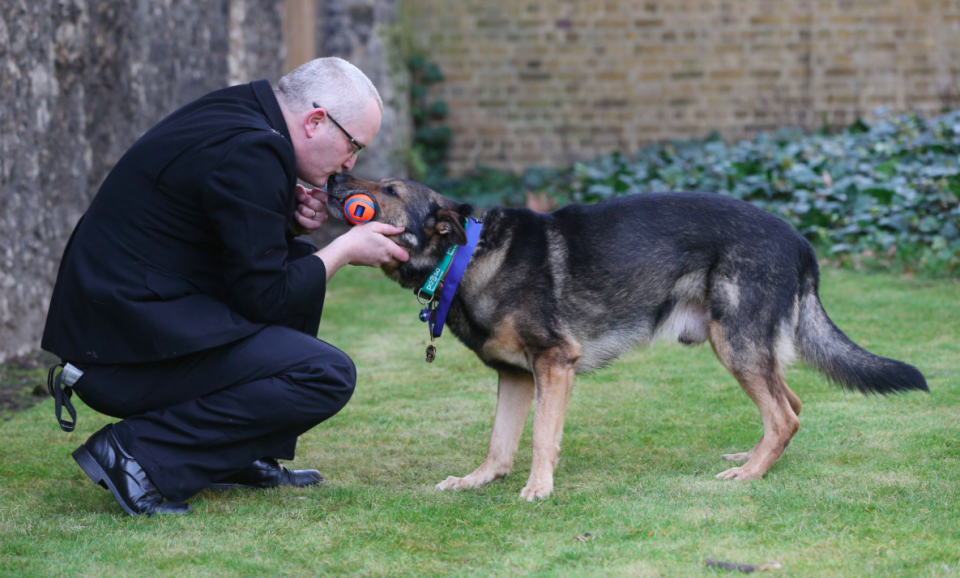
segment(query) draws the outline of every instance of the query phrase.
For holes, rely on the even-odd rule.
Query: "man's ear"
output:
[[[304,119],[303,127],[306,135],[311,137],[316,133],[320,132],[322,123],[327,116],[325,108],[317,108],[311,110]]]
[[[450,240],[457,245],[465,245],[467,241],[465,232],[461,222],[463,218],[457,209],[439,209],[436,214],[437,222],[436,228],[438,232],[445,235],[449,235]]]

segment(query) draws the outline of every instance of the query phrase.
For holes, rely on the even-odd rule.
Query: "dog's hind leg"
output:
[[[536,398],[533,433],[533,458],[530,476],[520,495],[529,501],[548,497],[553,492],[553,473],[559,458],[559,451],[562,435],[565,411],[573,385],[575,373],[575,364],[579,356],[573,356],[563,348],[556,348],[537,357],[533,362],[535,372]]]
[[[785,381],[781,381],[790,406],[796,416],[799,416],[801,409],[802,404],[799,398],[788,386]]]
[[[497,406],[495,420],[486,459],[480,467],[470,474],[462,478],[451,476],[435,487],[440,490],[460,490],[478,487],[501,478],[510,473],[513,462],[534,395],[534,377],[529,374],[512,374],[500,373],[499,378]]]
[[[781,384],[783,388],[789,404],[795,415],[799,416],[802,404],[800,400],[792,390],[788,386],[786,382],[781,380]],[[725,454],[721,455],[721,459],[732,461],[745,461],[750,459],[756,452],[762,442],[762,438],[752,449],[747,452],[732,454]]]
[[[757,449],[762,443],[762,438],[760,442],[759,440],[752,449],[746,452],[742,452],[733,454],[722,454],[721,457],[723,460],[734,461],[745,461],[750,459],[755,453]]]
[[[799,416],[802,404],[797,395],[793,392],[782,378],[779,378],[779,384],[782,388],[790,407],[795,415]],[[731,454],[725,454],[721,455],[721,459],[732,461],[746,461],[753,457],[757,450],[761,446],[762,438],[752,449],[746,452]]]
[[[748,480],[761,477],[780,457],[799,427],[798,412],[800,408],[799,400],[786,384],[772,352],[765,352],[763,347],[758,344],[741,345],[735,349],[719,322],[710,323],[710,338],[719,359],[736,378],[746,393],[756,404],[761,414],[764,430],[761,440],[749,452],[723,455],[724,459],[737,460],[747,459],[747,463],[742,466],[729,469],[717,474],[717,478],[725,479]]]
[[[729,469],[717,474],[717,478],[725,479],[748,480],[761,477],[780,457],[799,427],[799,420],[785,397],[776,395],[775,391],[778,386],[776,378],[754,375],[739,377],[740,385],[757,405],[762,417],[764,432],[760,442],[746,455],[747,463],[742,466]],[[745,459],[741,455],[733,454],[729,459]]]

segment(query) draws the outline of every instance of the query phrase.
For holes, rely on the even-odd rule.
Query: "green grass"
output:
[[[762,432],[757,410],[706,347],[691,349],[665,343],[633,352],[606,370],[579,379],[570,404],[553,498],[532,505],[518,498],[531,466],[529,422],[512,476],[477,491],[440,494],[432,486],[449,475],[466,475],[484,458],[495,406],[496,377],[450,335],[440,339],[435,364],[422,362],[426,338],[414,298],[373,271],[351,269],[337,274],[328,293],[321,336],[352,354],[360,371],[356,395],[343,412],[302,437],[295,466],[321,468],[329,481],[320,488],[298,490],[204,492],[191,500],[195,514],[180,517],[128,518],[107,492],[92,484],[68,455],[85,438],[110,420],[81,405],[77,432],[65,435],[56,426],[50,399],[0,424],[0,575],[57,576],[430,576],[691,576],[727,574],[703,567],[705,557],[750,564],[776,560],[785,566],[773,576],[956,576],[960,571],[960,284],[825,270],[821,297],[835,322],[869,350],[916,364],[929,378],[931,393],[869,398],[841,391],[799,365],[790,371],[787,381],[804,402],[800,431],[783,457],[762,480],[745,483],[715,480],[712,475],[726,468],[719,454],[750,448]]]

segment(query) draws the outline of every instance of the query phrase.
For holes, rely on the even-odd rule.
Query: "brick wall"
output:
[[[515,170],[534,164],[563,164],[620,150],[628,153],[653,140],[704,136],[716,128],[727,138],[745,137],[786,123],[814,129],[824,124],[847,125],[861,115],[869,120],[875,107],[936,113],[945,104],[960,107],[960,0],[797,0],[603,1],[539,0],[404,0],[405,28],[441,67],[447,78],[440,91],[451,109],[450,123],[455,136],[451,167],[459,172],[481,164]]]

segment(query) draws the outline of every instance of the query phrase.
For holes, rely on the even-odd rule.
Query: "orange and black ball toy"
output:
[[[346,220],[354,225],[358,225],[366,223],[370,221],[374,218],[376,211],[376,206],[373,200],[369,195],[363,194],[356,194],[349,197],[344,204],[344,212]]]

